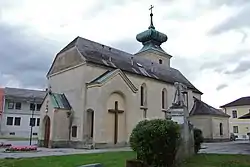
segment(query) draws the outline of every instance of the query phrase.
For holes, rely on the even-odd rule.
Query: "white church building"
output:
[[[190,111],[194,103],[194,97],[201,99],[202,92],[197,89],[180,71],[170,66],[172,56],[161,48],[161,44],[167,41],[168,36],[156,30],[153,24],[153,14],[151,13],[151,22],[149,28],[136,36],[136,38],[143,46],[137,53],[131,54],[78,36],[57,54],[47,74],[47,80],[49,87],[47,94],[43,101],[40,114],[41,122],[39,132],[39,145],[46,147],[68,147],[83,148],[91,145],[97,148],[106,147],[123,146],[128,144],[129,137],[132,130],[139,121],[148,118],[165,118],[167,109],[171,106],[175,96],[175,90],[174,83],[178,82],[187,86],[188,111]]]

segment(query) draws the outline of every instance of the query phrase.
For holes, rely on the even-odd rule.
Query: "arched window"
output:
[[[162,105],[162,109],[167,109],[167,90],[165,88],[163,89],[161,95],[162,93],[161,97],[162,101],[161,100]]]
[[[146,83],[142,84],[140,90],[141,88],[140,93],[140,105],[144,107],[147,105],[147,95],[146,84],[144,84]]]
[[[220,126],[220,134],[222,137],[223,133],[223,124],[221,122],[219,126]]]
[[[72,126],[72,137],[77,137],[77,126]]]

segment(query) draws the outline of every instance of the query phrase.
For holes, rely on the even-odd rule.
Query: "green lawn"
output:
[[[108,152],[110,153],[92,154],[72,155],[62,156],[58,156],[38,158],[17,159],[13,160],[9,159],[0,160],[0,167],[76,167],[84,164],[95,163],[102,163],[106,167],[125,167],[126,159],[131,159],[135,157],[135,154],[132,152]],[[242,155],[227,155],[205,154],[201,154],[191,158],[184,163],[181,167],[250,167],[250,156]]]
[[[183,163],[182,167],[250,167],[250,156],[248,155],[227,155],[209,154],[200,154],[191,158],[184,163]]]

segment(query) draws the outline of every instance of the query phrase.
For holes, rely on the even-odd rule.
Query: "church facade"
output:
[[[200,100],[202,93],[195,86],[184,77],[180,71],[171,67],[170,62],[172,56],[167,53],[161,48],[161,44],[167,41],[167,36],[155,29],[152,19],[153,14],[151,12],[151,23],[147,30],[137,35],[136,38],[143,45],[142,49],[135,54],[132,54],[79,37],[76,38],[57,54],[47,75],[49,88],[41,109],[41,124],[39,132],[39,145],[47,147],[68,147],[83,148],[91,146],[97,148],[123,146],[128,144],[130,134],[132,130],[139,121],[147,118],[151,119],[156,118],[166,118],[166,112],[173,102],[175,95],[175,90],[174,83],[177,82],[184,84],[188,88],[186,96],[188,104],[188,110],[190,111],[194,103],[193,96]]]

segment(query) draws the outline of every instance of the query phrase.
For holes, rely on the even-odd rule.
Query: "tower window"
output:
[[[162,64],[162,60],[160,58],[159,60],[159,64]]]

